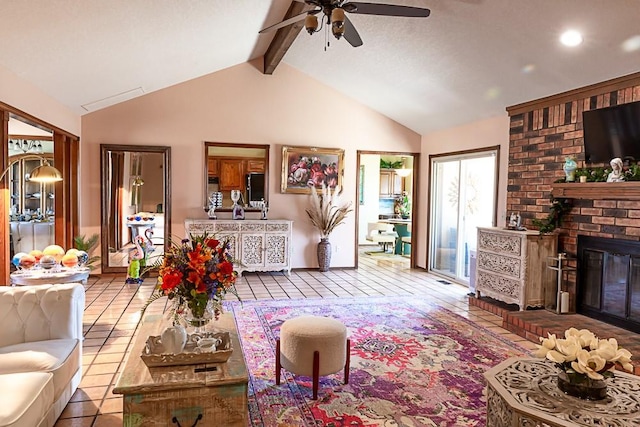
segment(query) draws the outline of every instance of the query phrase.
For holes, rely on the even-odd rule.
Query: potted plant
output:
[[[96,268],[93,264],[100,260],[100,257],[92,255],[92,253],[95,249],[97,247],[100,236],[96,233],[87,238],[85,235],[79,235],[74,237],[74,246],[77,250],[86,252],[88,254],[88,258],[85,262],[85,264],[90,270],[94,270]]]
[[[401,196],[399,200],[399,215],[400,213],[402,219],[408,219],[410,215],[411,211],[411,205],[407,191],[403,191]]]
[[[331,255],[331,246],[329,240],[329,236],[334,229],[339,225],[343,223],[348,213],[352,211],[351,206],[351,202],[341,202],[340,197],[342,191],[339,186],[336,186],[333,192],[324,182],[320,193],[315,187],[311,187],[311,194],[310,198],[311,206],[306,212],[312,223],[318,230],[321,236],[321,240],[318,244],[317,254],[318,258],[319,269],[324,272],[329,270]]]

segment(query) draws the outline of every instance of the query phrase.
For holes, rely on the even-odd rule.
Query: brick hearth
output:
[[[539,343],[539,337],[546,337],[548,333],[555,334],[560,337],[564,337],[564,331],[572,327],[579,329],[589,329],[597,336],[601,338],[616,338],[620,346],[629,350],[636,359],[640,356],[640,340],[638,334],[617,327],[579,314],[566,314],[560,315],[550,311],[542,309],[538,310],[512,311],[488,299],[480,299],[473,297],[469,297],[469,305],[477,307],[502,317],[502,327],[532,342]],[[640,360],[632,359],[635,374],[640,376]]]

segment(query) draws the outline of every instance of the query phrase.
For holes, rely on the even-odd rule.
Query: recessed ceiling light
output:
[[[583,37],[578,31],[574,30],[568,30],[563,33],[560,37],[560,42],[566,46],[573,47],[580,45],[583,41]]]
[[[622,43],[622,49],[627,52],[631,52],[635,51],[640,50],[640,35],[636,35],[629,38]]]

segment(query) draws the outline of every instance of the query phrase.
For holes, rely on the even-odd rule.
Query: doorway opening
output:
[[[416,181],[418,159],[415,153],[372,152],[358,151],[357,201],[356,205],[357,235],[356,267],[358,257],[371,257],[380,262],[395,264],[410,267],[414,265],[412,248],[414,224]]]
[[[0,228],[0,235],[4,243],[0,252],[0,275],[8,284],[10,280],[12,254],[36,249],[41,250],[48,244],[52,242],[64,248],[71,248],[78,233],[78,165],[79,141],[78,137],[6,104],[0,102],[0,141],[4,147],[0,155],[0,164],[5,175],[0,182],[2,194],[0,206],[0,217],[4,218],[4,226]],[[53,183],[39,184],[29,179],[34,168],[48,163],[60,171],[62,181]]]

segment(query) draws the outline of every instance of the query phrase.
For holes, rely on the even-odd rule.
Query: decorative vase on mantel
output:
[[[329,271],[330,267],[331,257],[331,245],[329,241],[328,237],[323,237],[318,244],[317,249],[317,255],[318,259],[319,271],[324,272]]]
[[[594,380],[583,374],[568,374],[564,371],[560,371],[557,376],[558,384],[558,388],[566,394],[575,397],[586,400],[601,400],[607,397],[607,384],[605,380]]]

